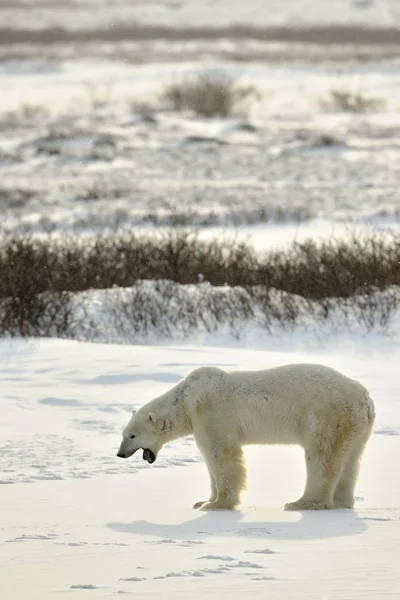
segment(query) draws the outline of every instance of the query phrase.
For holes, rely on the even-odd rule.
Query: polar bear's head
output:
[[[123,438],[117,456],[121,458],[127,458],[131,456],[139,449],[143,449],[143,460],[147,460],[150,464],[154,463],[159,452],[166,440],[166,432],[169,428],[169,423],[167,419],[159,418],[152,412],[150,412],[144,408],[132,412],[132,417],[122,432]]]

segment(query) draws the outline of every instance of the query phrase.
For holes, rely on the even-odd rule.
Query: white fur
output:
[[[124,430],[119,456],[127,457],[140,448],[149,448],[156,456],[166,442],[192,434],[205,461],[210,475],[211,493],[209,500],[195,503],[194,507],[204,510],[224,508],[231,509],[239,504],[241,490],[245,488],[246,474],[242,446],[249,444],[294,444],[304,447],[307,473],[306,487],[300,500],[285,505],[286,510],[341,508],[353,507],[354,501],[354,489],[362,453],[371,433],[375,417],[374,404],[367,391],[361,384],[328,367],[312,364],[295,364],[259,371],[227,372],[215,367],[201,367],[196,369],[166,393],[144,405],[134,414]]]

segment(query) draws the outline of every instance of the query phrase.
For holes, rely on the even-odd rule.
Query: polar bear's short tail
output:
[[[375,410],[373,406],[370,406],[368,409],[368,420],[372,426],[375,420]]]
[[[368,420],[370,428],[371,431],[372,429],[375,421],[376,413],[375,409],[374,402],[369,393],[367,391],[366,395],[367,409]]]

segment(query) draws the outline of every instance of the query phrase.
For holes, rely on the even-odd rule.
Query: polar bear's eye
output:
[[[137,436],[133,435],[132,435],[131,434],[130,439],[133,439]]]

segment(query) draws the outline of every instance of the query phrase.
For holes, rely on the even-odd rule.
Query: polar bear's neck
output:
[[[164,419],[168,423],[167,430],[168,434],[167,435],[169,441],[190,435],[193,433],[192,423],[186,407],[184,398],[182,397],[176,398],[175,389],[170,391],[154,400],[149,408],[154,411],[159,418]]]
[[[169,438],[171,440],[190,435],[193,433],[192,423],[189,417],[185,406],[183,402],[172,405],[169,413],[168,418],[171,424],[170,434]]]

